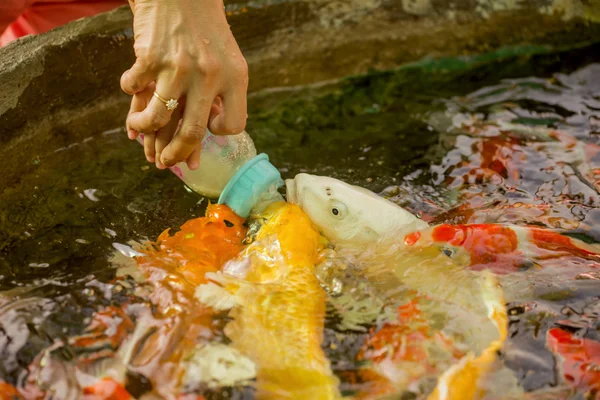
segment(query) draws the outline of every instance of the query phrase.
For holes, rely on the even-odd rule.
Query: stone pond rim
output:
[[[351,0],[342,2],[333,0],[285,0],[266,2],[232,2],[227,5],[228,18],[240,46],[248,61],[250,72],[250,109],[264,97],[268,90],[329,81],[374,70],[392,69],[427,57],[449,57],[487,53],[509,46],[530,45],[552,47],[568,44],[589,43],[600,40],[600,24],[596,23],[600,1],[584,1],[534,0],[526,6],[499,6],[490,1],[404,0]],[[126,6],[110,12],[72,22],[45,34],[27,37],[0,49],[0,154],[2,160],[2,191],[19,184],[19,176],[33,167],[32,158],[114,127],[126,117],[129,99],[119,88],[119,75],[133,63],[131,14]]]

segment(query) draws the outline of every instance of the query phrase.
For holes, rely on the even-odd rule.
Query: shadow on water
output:
[[[250,113],[248,128],[260,151],[267,153],[286,178],[300,172],[332,176],[377,191],[435,223],[507,222],[552,227],[590,241],[600,241],[598,184],[600,168],[600,101],[598,84],[600,44],[585,48],[535,56],[515,55],[496,62],[427,62],[395,71],[347,79],[315,97],[310,88],[287,94],[275,107],[259,100]],[[107,260],[114,250],[111,244],[156,237],[162,231],[203,214],[208,201],[186,189],[176,177],[147,163],[139,146],[128,141],[122,129],[116,128],[63,148],[53,148],[29,161],[36,166],[34,173],[22,177],[19,187],[5,189],[0,195],[0,288],[6,292],[0,308],[0,350],[2,354],[0,377],[14,384],[39,352],[58,339],[80,334],[93,312],[108,305],[117,306],[132,294],[110,284],[115,272]],[[597,310],[598,276],[565,295],[563,286],[533,302],[510,304],[512,338],[505,354],[507,365],[515,371],[527,391],[556,384],[552,355],[544,347],[542,333],[557,320],[577,321],[591,309]],[[329,321],[325,343],[337,373],[351,367],[364,333],[348,331],[341,336]],[[584,328],[572,321],[572,329],[589,329],[591,336],[599,324],[588,319]]]

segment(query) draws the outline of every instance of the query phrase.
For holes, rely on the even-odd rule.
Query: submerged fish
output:
[[[465,356],[464,352],[457,348],[444,333],[431,327],[431,323],[421,311],[421,303],[428,300],[418,296],[397,308],[397,319],[385,323],[380,330],[371,329],[370,334],[357,355],[357,360],[363,362],[371,362],[370,367],[359,370],[359,378],[367,383],[360,392],[358,397],[369,397],[393,393],[399,389],[406,388],[428,376],[436,377],[442,371]],[[429,356],[433,352],[437,353],[436,360]]]
[[[456,223],[490,223],[499,222],[528,223],[549,228],[592,230],[591,221],[585,221],[587,215],[600,205],[600,146],[562,130],[511,122],[520,120],[520,115],[502,107],[500,113],[467,114],[441,113],[432,116],[430,122],[440,132],[445,132],[445,142],[450,141],[452,147],[439,164],[430,166],[430,171],[436,178],[436,183],[448,188],[447,202],[457,204],[453,208],[435,212],[434,220]],[[508,197],[505,193],[514,194]]]
[[[204,274],[215,271],[241,251],[246,233],[245,221],[227,207],[220,205],[209,205],[205,217],[194,219],[185,223],[178,232],[171,236],[168,230],[162,233],[156,242],[136,246],[135,261],[115,256],[114,263],[124,266],[118,272],[121,276],[114,281],[115,285],[128,285],[127,274],[137,275],[140,284],[136,290],[139,294],[131,304],[109,306],[93,315],[90,323],[82,335],[55,342],[53,346],[44,350],[29,367],[28,385],[19,391],[25,399],[44,398],[44,393],[52,393],[64,400],[127,400],[135,398],[125,388],[126,375],[133,373],[146,383],[145,394],[162,399],[202,399],[200,395],[184,394],[183,381],[187,366],[187,357],[198,345],[203,346],[213,335],[213,311],[194,298],[197,285],[207,281]],[[71,354],[71,361],[64,360],[63,353]],[[199,382],[205,376],[196,376]]]
[[[547,347],[554,353],[557,359],[558,370],[567,384],[575,388],[583,390],[587,392],[586,398],[600,400],[600,342],[579,336],[567,330],[557,327],[550,329],[547,333],[546,340]]]
[[[586,269],[600,267],[600,249],[596,246],[588,244],[584,242],[546,229],[530,227],[525,227],[497,224],[477,224],[455,225],[443,224],[409,234],[404,237],[404,244],[409,247],[416,246],[435,246],[452,258],[461,259],[464,264],[475,270],[488,269],[498,274],[510,273],[537,267],[561,266],[566,269],[567,265]]]
[[[383,298],[384,303],[400,304],[397,320],[391,320],[369,338],[358,358],[372,362],[362,375],[383,378],[388,384],[376,386],[367,396],[406,390],[422,379],[437,378],[437,386],[429,391],[429,399],[468,399],[480,397],[482,391],[476,384],[491,367],[506,337],[507,318],[503,295],[495,278],[491,273],[476,274],[445,254],[440,246],[416,246],[417,239],[409,247],[404,238],[418,232],[426,232],[432,228],[402,208],[366,190],[329,178],[300,174],[293,180],[287,180],[288,200],[299,205],[309,216],[322,233],[335,244],[338,250],[335,257],[348,259],[353,264],[360,265],[361,272]],[[403,307],[411,307],[406,301],[407,289],[418,292],[420,307],[407,314],[402,312]],[[428,324],[436,315],[443,318],[434,329]]]
[[[229,296],[233,299],[230,315],[233,319],[224,331],[232,341],[233,346],[252,360],[257,366],[257,398],[270,399],[334,399],[339,397],[338,382],[331,370],[329,361],[321,348],[325,314],[325,294],[314,275],[313,270],[325,242],[307,217],[298,206],[280,202],[270,206],[262,216],[266,221],[258,232],[254,241],[234,260],[225,265],[222,273],[209,274],[210,279],[222,285],[222,290],[215,283],[199,287],[198,296],[208,302],[215,301],[219,307],[219,298]],[[222,294],[215,296],[215,290],[221,290]]]

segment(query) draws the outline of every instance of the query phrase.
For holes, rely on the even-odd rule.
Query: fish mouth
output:
[[[286,197],[288,202],[292,203],[297,204],[298,199],[297,196],[297,185],[295,179],[287,179],[286,181],[285,179],[286,193]]]

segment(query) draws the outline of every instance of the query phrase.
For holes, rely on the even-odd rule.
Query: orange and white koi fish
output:
[[[457,195],[457,205],[451,209],[445,210],[434,217],[435,221],[466,224],[473,223],[533,223],[550,228],[573,229],[577,228],[590,229],[587,223],[581,224],[586,214],[600,203],[600,146],[579,139],[564,131],[538,126],[531,126],[507,122],[502,120],[485,121],[472,116],[458,124],[454,122],[438,127],[441,132],[449,132],[450,137],[456,141],[455,148],[449,151],[440,164],[431,167],[431,172],[440,176],[435,183],[442,183]],[[509,192],[520,192],[520,196],[506,197],[498,193],[498,186]],[[493,193],[484,188],[490,183],[494,189]],[[436,115],[432,120],[440,122],[440,115]],[[509,119],[514,119],[516,115],[509,115]]]
[[[371,334],[364,343],[357,356],[358,361],[371,363],[368,367],[359,370],[359,378],[366,383],[358,397],[370,397],[394,394],[399,390],[408,388],[414,383],[427,377],[437,377],[440,373],[465,356],[465,353],[452,344],[451,340],[441,331],[432,329],[431,325],[420,309],[420,304],[423,298],[417,296],[397,309],[397,320],[387,322],[380,330],[370,329]],[[430,356],[433,351],[437,354],[435,360]]]
[[[237,255],[244,248],[243,243],[246,233],[245,221],[225,205],[209,205],[205,217],[193,219],[185,223],[178,232],[170,237],[168,229],[158,237],[157,241],[138,249],[143,255],[136,257],[137,269],[143,273],[143,282],[145,286],[152,285],[152,290],[147,291],[147,296],[157,310],[150,315],[142,316],[142,323],[137,322],[137,328],[130,340],[134,339],[140,342],[140,347],[130,359],[130,369],[141,374],[152,383],[156,393],[166,398],[171,398],[174,393],[180,392],[186,370],[184,360],[197,346],[200,337],[205,341],[212,336],[212,321],[213,311],[195,299],[195,292],[198,285],[207,281],[205,275],[210,272],[218,271],[227,261]]]
[[[166,231],[161,234],[156,242],[138,246],[134,266],[126,265],[119,273],[141,275],[140,295],[151,303],[119,306],[109,306],[94,315],[90,324],[83,335],[68,339],[67,343],[57,342],[50,348],[43,351],[30,367],[28,387],[20,392],[24,399],[44,399],[44,392],[65,393],[64,399],[105,400],[127,400],[135,398],[125,389],[125,375],[129,372],[140,374],[152,384],[152,394],[168,400],[181,398],[202,399],[197,395],[183,395],[182,381],[186,367],[185,359],[197,346],[211,338],[213,329],[212,322],[213,311],[198,301],[194,296],[198,284],[206,282],[205,273],[215,271],[241,251],[246,233],[245,221],[227,207],[220,205],[209,205],[205,217],[187,221],[173,237]],[[75,356],[72,362],[66,362],[60,357],[52,357],[66,345]]]
[[[558,369],[564,381],[573,388],[587,392],[586,398],[598,400],[600,397],[600,342],[586,338],[578,337],[573,333],[559,327],[553,327],[547,333],[546,345],[555,355],[558,365]]]
[[[587,269],[600,267],[600,248],[581,241],[546,229],[495,224],[485,224],[453,225],[443,224],[408,234],[404,238],[404,244],[409,247],[437,246],[450,257],[460,259],[465,265],[474,270],[488,269],[498,274],[503,274],[515,272],[537,266],[537,267],[566,265],[567,261],[572,260],[574,266],[578,265]]]
[[[256,382],[258,399],[339,399],[338,382],[331,370],[329,362],[321,348],[325,314],[325,294],[312,272],[325,242],[313,226],[309,218],[298,206],[280,202],[272,205],[260,216],[267,220],[257,234],[255,239],[236,259],[225,266],[222,273],[210,274],[210,278],[221,285],[210,284],[199,287],[199,297],[208,302],[220,302],[219,298],[230,296],[233,308],[229,315],[234,319],[225,329],[225,333],[232,341],[232,345],[256,364],[257,370]]]

